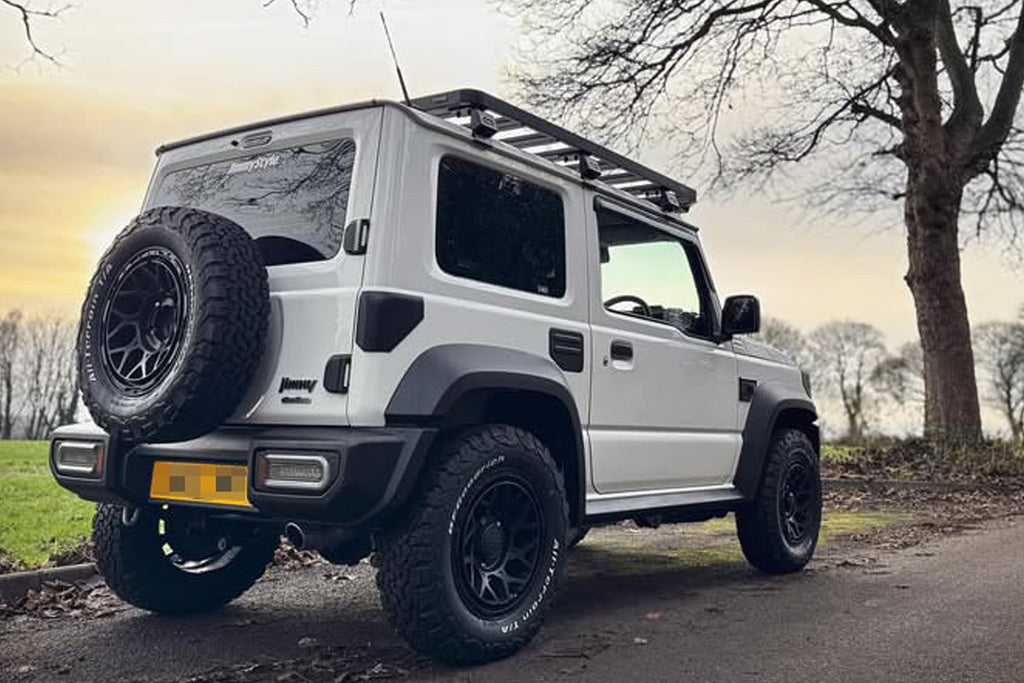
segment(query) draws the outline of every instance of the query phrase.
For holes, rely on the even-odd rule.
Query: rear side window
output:
[[[446,273],[513,289],[555,297],[563,297],[566,287],[564,210],[561,198],[557,193],[521,178],[452,156],[444,156],[440,162],[436,224],[436,257],[439,265]]]
[[[151,197],[150,206],[182,206],[200,209],[224,216],[241,225],[257,241],[267,265],[325,260],[337,254],[341,246],[356,150],[355,142],[348,138],[316,143],[183,169],[166,175]]]

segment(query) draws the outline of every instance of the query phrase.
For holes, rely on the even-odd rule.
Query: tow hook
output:
[[[123,526],[128,527],[134,526],[138,522],[140,515],[140,508],[129,506],[122,507],[121,520]]]

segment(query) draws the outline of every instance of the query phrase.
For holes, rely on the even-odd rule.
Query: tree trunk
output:
[[[848,423],[847,436],[852,441],[859,441],[862,436],[860,425],[860,421],[855,413],[848,412],[847,419],[848,417]]]
[[[8,372],[4,377],[4,401],[2,411],[0,414],[0,439],[10,439],[12,435],[13,423],[12,407],[13,401],[13,383]]]
[[[924,359],[925,401],[925,435],[929,440],[944,445],[976,444],[982,437],[979,403],[967,308],[961,281],[958,222],[963,183],[959,173],[937,154],[933,158],[911,166],[908,176],[908,189],[905,207],[909,268],[905,279],[913,296]]]

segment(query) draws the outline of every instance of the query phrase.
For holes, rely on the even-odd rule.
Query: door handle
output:
[[[613,360],[630,361],[633,359],[633,347],[629,342],[621,341],[612,341],[610,348],[610,355]]]

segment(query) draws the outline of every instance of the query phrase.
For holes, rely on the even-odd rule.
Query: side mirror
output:
[[[739,334],[749,334],[758,332],[760,328],[760,304],[756,297],[749,295],[738,295],[728,297],[725,302],[722,315],[722,335],[727,338]]]

